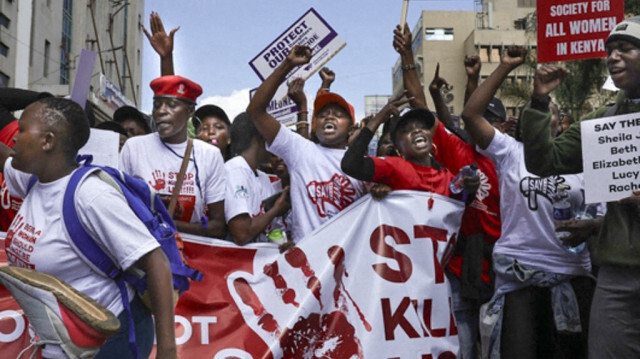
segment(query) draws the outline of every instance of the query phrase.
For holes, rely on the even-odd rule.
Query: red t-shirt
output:
[[[0,172],[0,230],[6,232],[8,228],[23,202],[21,198],[14,197],[10,195],[5,182],[3,174]],[[0,142],[10,147],[15,146],[14,138],[18,133],[18,122],[17,120],[10,123],[0,130]]]
[[[372,182],[380,183],[388,185],[394,190],[413,190],[433,192],[444,196],[449,197],[451,193],[449,189],[449,184],[453,177],[446,168],[436,169],[430,166],[423,166],[414,164],[399,157],[371,157],[375,164],[375,173]]]
[[[473,203],[466,208],[462,221],[461,235],[469,235],[483,233],[485,241],[491,244],[496,242],[501,234],[500,203],[498,179],[493,162],[483,155],[477,152],[474,146],[463,141],[455,135],[447,132],[443,123],[439,121],[433,137],[433,142],[438,149],[435,155],[435,159],[447,168],[455,175],[464,166],[475,162],[478,166],[477,172],[480,177],[481,183]],[[462,256],[456,256],[451,259],[448,268],[452,273],[460,276],[462,265]],[[489,283],[489,262],[485,260],[483,266],[483,280]]]

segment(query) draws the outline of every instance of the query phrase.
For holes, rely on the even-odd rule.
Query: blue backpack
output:
[[[172,274],[174,290],[180,294],[189,289],[190,280],[202,281],[203,274],[187,265],[176,242],[176,227],[166,208],[156,192],[144,181],[111,167],[91,165],[92,156],[80,156],[78,162],[84,161],[84,165],[74,171],[65,190],[63,204],[63,218],[66,229],[75,246],[92,265],[117,283],[121,294],[124,308],[128,319],[129,343],[136,358],[138,349],[135,345],[135,330],[130,307],[130,302],[125,282],[131,284],[141,296],[146,292],[147,286],[146,276],[139,277],[124,271],[100,248],[91,236],[87,233],[79,219],[75,203],[75,195],[78,185],[84,181],[89,175],[94,174],[123,194],[128,204],[135,214],[147,228],[152,236],[156,239],[169,261]],[[36,177],[32,175],[27,188],[27,193],[37,181]]]

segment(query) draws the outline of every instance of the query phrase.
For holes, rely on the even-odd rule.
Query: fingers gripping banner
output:
[[[181,297],[176,310],[177,336],[180,357],[228,358],[455,358],[458,350],[457,331],[451,309],[450,288],[440,262],[449,243],[455,238],[463,211],[462,203],[440,196],[410,191],[396,191],[382,201],[375,201],[368,196],[355,203],[304,239],[294,248],[283,254],[268,243],[239,247],[220,241],[206,243],[203,238],[185,236],[187,255],[194,266],[205,272],[204,282],[192,284],[192,289]],[[431,198],[434,202],[432,209],[427,208]]]

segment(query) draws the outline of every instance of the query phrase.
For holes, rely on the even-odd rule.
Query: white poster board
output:
[[[263,50],[248,63],[261,80],[265,80],[286,57],[290,50],[296,45],[306,45],[312,49],[312,58],[310,63],[295,69],[286,77],[288,78],[293,76],[298,77],[308,78],[319,69],[332,57],[344,47],[346,43],[328,23],[312,8],[299,19]]]
[[[115,168],[119,168],[119,134],[113,131],[97,129],[92,128],[88,142],[78,151],[79,155],[93,155],[93,165],[108,166]]]
[[[610,202],[631,196],[632,190],[640,190],[640,113],[629,114],[586,121],[581,123],[581,131],[585,185],[585,197],[586,203]]]
[[[296,45],[306,45],[312,49],[312,58],[309,64],[293,69],[287,76],[285,81],[278,89],[266,111],[284,125],[288,125],[297,121],[297,108],[293,102],[287,95],[287,83],[290,78],[295,77],[307,79],[320,69],[337,53],[347,44],[337,33],[315,10],[311,8],[248,63],[260,79],[264,81],[286,57],[290,50]],[[256,90],[251,90],[250,97],[252,98]]]
[[[267,112],[285,126],[293,124],[297,121],[297,116],[298,108],[291,98],[287,96],[288,87],[284,84],[278,88],[273,98],[267,107]],[[250,101],[254,96],[257,88],[250,90]]]

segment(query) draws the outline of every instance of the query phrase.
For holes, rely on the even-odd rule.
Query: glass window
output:
[[[8,29],[9,27],[10,22],[9,18],[4,15],[5,14],[0,13],[0,25]]]
[[[9,85],[9,80],[10,80],[9,76],[1,72],[0,73],[0,87],[8,87]]]
[[[49,67],[50,47],[50,42],[46,40],[45,39],[44,52],[44,56],[43,73],[43,77],[47,77],[49,72]]]
[[[0,55],[7,57],[7,55],[8,57],[9,47],[3,43],[0,42]]]
[[[60,57],[60,84],[68,84],[70,80],[69,66],[71,49],[72,35],[72,0],[64,0],[63,5],[62,32],[62,37]]]
[[[453,28],[425,28],[425,39],[428,41],[450,41],[454,40],[454,33]]]
[[[518,0],[518,7],[536,7],[536,0]]]

